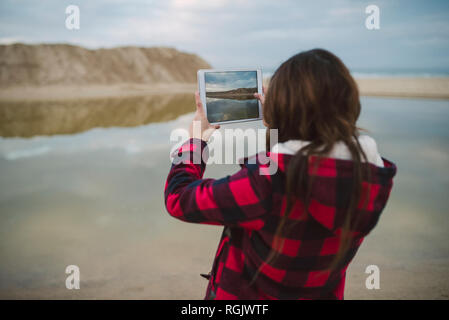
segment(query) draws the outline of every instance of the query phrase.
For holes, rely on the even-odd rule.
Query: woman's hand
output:
[[[254,95],[255,98],[259,100],[262,106],[262,108],[264,107],[265,99],[265,93],[266,91],[265,86],[262,86],[262,94],[256,93]],[[265,120],[266,119],[262,119],[263,123],[265,127],[268,127],[268,125]]]
[[[189,129],[189,133],[191,138],[196,138],[201,139],[207,142],[212,134],[216,129],[220,128],[220,125],[211,125],[208,120],[202,104],[200,96],[198,91],[195,92],[196,112],[194,118],[191,124]]]
[[[265,100],[265,86],[262,86],[262,92],[263,92],[262,94],[256,93],[255,92],[254,97],[260,101],[262,105],[262,107],[263,107]]]

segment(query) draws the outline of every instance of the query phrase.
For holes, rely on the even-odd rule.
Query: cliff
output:
[[[65,44],[41,44],[37,45],[14,44],[10,45],[0,45],[0,87],[19,86],[77,85],[94,84],[103,85],[128,83],[143,84],[178,83],[195,83],[197,70],[203,68],[210,68],[209,64],[197,55],[181,52],[173,48],[157,47],[152,48],[134,47],[122,47],[107,49],[100,49],[92,50],[77,46]]]

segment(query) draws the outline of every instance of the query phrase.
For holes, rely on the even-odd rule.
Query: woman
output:
[[[375,226],[390,194],[396,169],[393,163],[380,157],[374,140],[367,136],[361,136],[356,125],[361,109],[356,83],[341,60],[328,51],[317,49],[295,55],[282,64],[272,77],[265,96],[254,95],[263,103],[264,124],[270,129],[278,129],[278,142],[264,155],[277,160],[278,170],[272,175],[261,175],[258,170],[265,165],[256,154],[256,164],[244,163],[236,174],[220,179],[202,179],[206,166],[204,157],[198,165],[188,161],[173,163],[165,187],[166,208],[172,216],[187,222],[225,225],[209,278],[206,299],[343,299],[346,270],[364,238]],[[213,131],[219,127],[208,124],[197,92],[196,97],[197,110],[195,120],[201,121],[201,136],[194,136],[191,128],[191,138],[179,149],[178,156],[185,160],[194,157],[200,158]]]

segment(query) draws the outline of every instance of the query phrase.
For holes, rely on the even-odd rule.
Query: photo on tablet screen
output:
[[[257,81],[257,71],[230,71],[226,72],[209,72],[205,73],[205,84],[207,111],[208,120],[213,123],[217,122],[259,118],[259,107],[258,100],[254,98],[254,93],[257,93],[258,82]]]

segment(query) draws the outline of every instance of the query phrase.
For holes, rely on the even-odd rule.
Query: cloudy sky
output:
[[[215,92],[226,91],[241,88],[257,88],[257,73],[254,71],[247,72],[241,71],[239,72],[217,72],[209,73],[209,72],[205,74],[205,84],[207,92]]]
[[[449,71],[449,0],[381,0],[377,1],[349,0],[308,1],[292,0],[76,0],[1,0],[0,5],[0,43],[23,42],[29,43],[58,42],[78,44],[91,48],[129,45],[150,46],[168,46],[199,54],[215,67],[220,68],[262,67],[266,70],[271,70],[288,57],[300,51],[317,47],[323,47],[336,53],[353,70],[400,70],[404,69]],[[82,29],[69,31],[65,27],[65,8],[70,4],[79,5]],[[375,3],[380,9],[380,30],[367,30],[365,26],[365,7]]]

